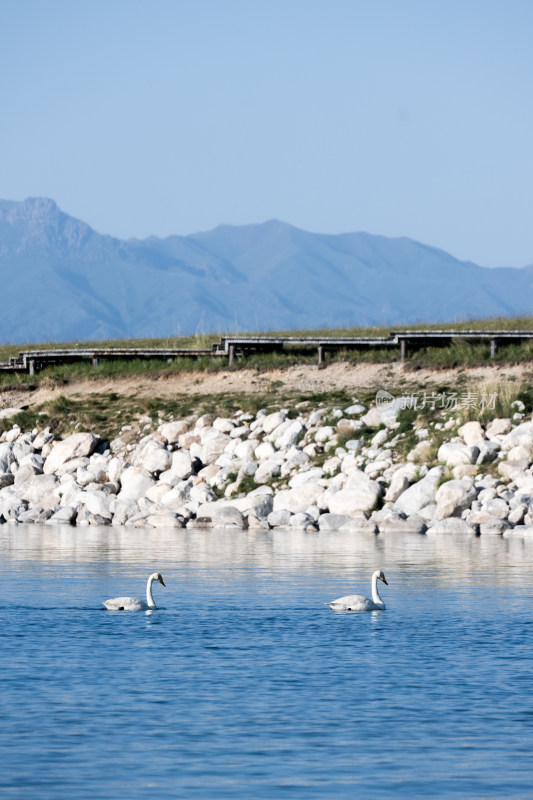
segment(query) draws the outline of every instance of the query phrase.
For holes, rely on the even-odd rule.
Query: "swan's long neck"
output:
[[[380,573],[375,572],[372,576],[372,599],[374,603],[383,603],[379,593],[377,585],[378,579],[378,574]]]
[[[147,604],[150,608],[156,608],[155,602],[154,602],[152,594],[152,582],[154,581],[154,577],[152,574],[148,579],[146,592]]]

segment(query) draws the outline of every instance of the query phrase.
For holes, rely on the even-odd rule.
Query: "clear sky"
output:
[[[194,233],[223,223],[246,224],[277,218],[313,232],[365,231],[388,236],[405,235],[480,264],[522,266],[533,261],[533,0],[0,0],[0,199],[19,200],[31,195],[53,197],[63,209],[102,232],[121,237]]]

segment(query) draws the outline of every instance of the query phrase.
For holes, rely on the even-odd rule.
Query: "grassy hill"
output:
[[[225,370],[229,368],[225,358],[205,356],[196,360],[181,358],[169,362],[155,359],[134,361],[103,361],[95,370],[88,362],[47,368],[37,375],[0,375],[0,385],[15,383],[38,383],[44,380],[66,380],[88,378],[122,376],[140,373],[145,375],[186,371]],[[406,368],[470,366],[485,364],[490,358],[489,344],[472,344],[458,339],[448,347],[428,347],[415,351],[406,362]],[[61,343],[62,348],[120,347],[125,348],[161,347],[209,349],[221,336],[213,335],[165,338],[114,340]],[[477,330],[481,331],[504,330],[533,330],[533,318],[519,317],[506,317],[486,320],[469,320],[442,325],[421,323],[407,326],[396,326],[393,331],[418,330]],[[230,369],[255,368],[259,369],[280,368],[300,363],[316,364],[316,351],[311,347],[308,354],[286,352],[257,354],[236,360]],[[392,329],[388,327],[360,327],[331,329],[271,332],[270,336],[373,336],[380,337],[389,335]],[[373,348],[366,351],[344,351],[328,354],[327,361],[368,362],[388,363],[398,361],[399,357],[397,348]],[[533,361],[533,341],[520,344],[510,344],[501,347],[492,361],[498,363],[519,363]],[[0,347],[0,361],[6,361],[24,349],[46,349],[58,346],[51,343],[26,343],[22,345],[5,345]]]

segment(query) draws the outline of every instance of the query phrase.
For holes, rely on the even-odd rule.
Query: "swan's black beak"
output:
[[[163,580],[162,576],[159,577],[159,581],[166,589],[166,586]]]
[[[388,583],[385,577],[386,576],[382,576],[381,580],[382,580],[384,584],[388,585]]]

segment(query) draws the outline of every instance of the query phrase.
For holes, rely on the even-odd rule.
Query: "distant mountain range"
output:
[[[0,343],[21,343],[177,336],[200,332],[218,333],[402,324],[533,313],[533,266],[521,268],[486,268],[458,260],[447,253],[406,238],[389,238],[361,233],[326,235],[307,232],[276,220],[248,226],[220,226],[211,231],[188,236],[122,240],[95,232],[86,224],[61,211],[52,199],[30,198],[22,202],[0,201],[0,268],[2,295],[0,314]]]

